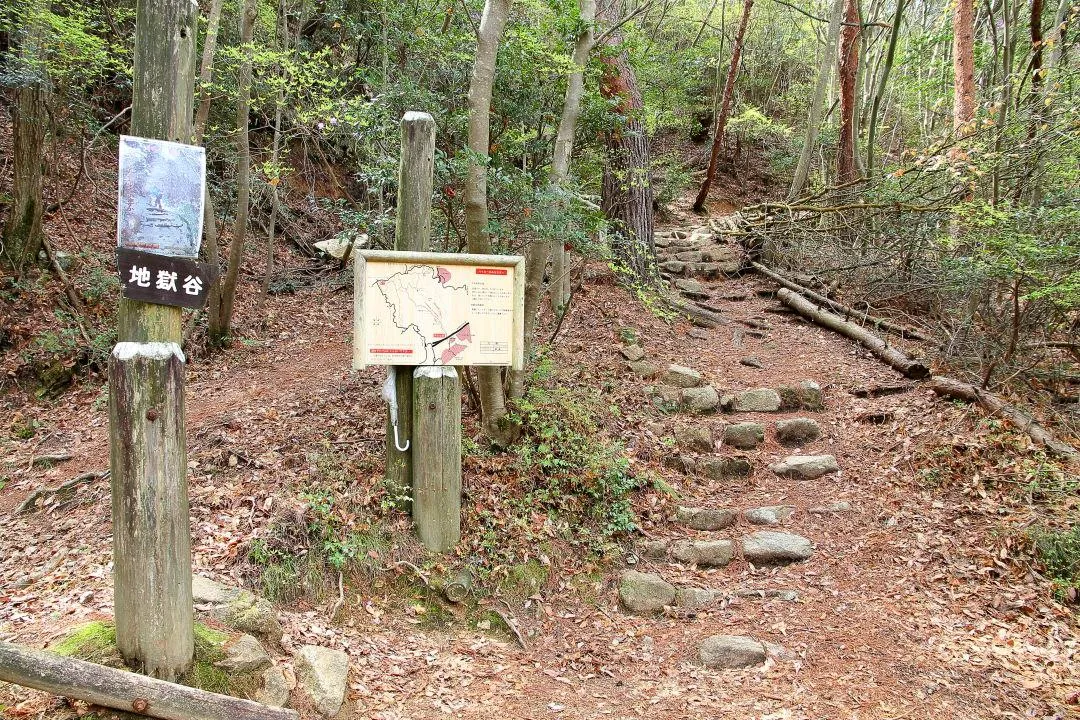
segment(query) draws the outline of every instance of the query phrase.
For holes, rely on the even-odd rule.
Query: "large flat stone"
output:
[[[786,386],[778,388],[778,392],[781,398],[781,409],[786,411],[791,410],[798,410],[819,411],[824,409],[822,389],[819,384],[811,380],[803,380],[793,386]]]
[[[734,524],[738,514],[732,509],[687,507],[679,506],[676,513],[676,522],[695,530],[714,531],[726,528]]]
[[[750,509],[744,512],[744,517],[748,523],[756,525],[777,525],[791,517],[795,509],[794,506],[769,506]]]
[[[704,426],[684,426],[674,430],[677,445],[684,450],[700,452],[710,452],[714,449],[714,445],[710,429]]]
[[[707,667],[715,669],[736,669],[749,667],[763,663],[766,659],[766,649],[764,644],[749,637],[743,636],[718,635],[707,638],[701,645],[699,651],[700,662]]]
[[[819,439],[821,435],[820,425],[813,418],[794,418],[786,420],[777,421],[775,425],[777,440],[782,444],[788,446],[798,446]]]
[[[769,565],[786,564],[806,560],[812,555],[812,544],[810,540],[802,536],[790,533],[771,531],[759,531],[746,536],[742,540],[743,558],[755,565]]]
[[[786,458],[782,461],[769,466],[770,470],[780,476],[792,477],[803,480],[811,480],[840,470],[833,455],[794,455]]]
[[[703,380],[702,374],[693,369],[675,364],[671,364],[668,368],[664,381],[667,384],[683,388],[687,388],[696,387],[702,384]]]
[[[698,466],[698,471],[707,478],[714,480],[723,480],[750,477],[754,468],[748,459],[740,457],[713,457],[702,460]]]
[[[731,424],[724,428],[723,437],[724,444],[740,449],[752,449],[758,447],[764,440],[765,431],[764,426],[758,423],[748,423]]]
[[[676,596],[676,588],[654,573],[645,573],[633,570],[629,570],[623,574],[619,589],[619,598],[625,608],[635,613],[657,613],[662,611],[664,607],[673,604]]]
[[[645,355],[645,350],[636,344],[622,347],[620,351],[623,356],[627,361],[634,362],[642,360]]]
[[[333,718],[340,710],[345,697],[348,668],[348,656],[344,651],[306,644],[295,654],[294,663],[300,688],[324,718]]]
[[[670,548],[671,557],[678,562],[703,567],[722,567],[730,563],[734,555],[734,550],[732,542],[726,539],[716,540],[692,540],[684,539],[673,542]]]
[[[686,410],[694,414],[707,414],[715,412],[719,408],[720,399],[716,389],[711,385],[697,387],[683,388],[681,392],[681,403]]]
[[[689,610],[702,608],[715,602],[724,597],[724,593],[718,590],[688,587],[678,589],[675,601],[676,606]]]
[[[738,412],[774,412],[780,409],[781,405],[780,397],[775,390],[767,388],[759,388],[741,392],[734,397],[733,409]]]

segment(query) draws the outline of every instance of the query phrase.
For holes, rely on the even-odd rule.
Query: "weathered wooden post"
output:
[[[433,118],[427,113],[410,111],[404,114],[400,124],[401,132],[395,241],[395,249],[401,251],[427,251],[430,245],[432,193],[436,126]],[[396,434],[388,412],[386,451],[386,478],[388,486],[401,502],[402,509],[408,509],[408,498],[412,488],[412,448],[404,444],[413,437],[412,419],[413,385],[412,368],[407,366],[391,366],[394,373],[397,407],[397,423]],[[396,439],[407,449],[399,451]]]
[[[173,681],[189,668],[194,650],[189,508],[188,501],[184,395],[185,359],[178,344],[121,342],[116,345],[109,360],[110,467],[111,471],[114,567],[114,597],[117,643],[124,659],[150,676]]]
[[[449,551],[460,540],[461,490],[461,383],[456,369],[448,366],[418,367],[412,375],[414,416],[413,421],[413,518],[420,539],[426,547],[437,552]]]
[[[134,136],[187,143],[192,135],[198,5],[190,0],[138,0],[137,7],[133,68],[133,92],[130,134]],[[118,316],[118,340],[123,341],[148,342],[181,342],[181,308],[121,298]]]
[[[189,668],[194,652],[190,541],[184,420],[184,359],[180,348],[182,311],[176,302],[145,302],[146,298],[132,299],[126,286],[118,311],[118,343],[109,362],[110,408],[110,456],[114,542],[114,607],[119,650],[126,661],[146,674],[172,681]],[[134,50],[131,134],[138,137],[187,143],[191,141],[198,5],[190,0],[138,0]],[[149,262],[121,268],[121,282],[181,297],[200,295],[204,279],[190,262],[186,274],[165,264],[152,273]]]

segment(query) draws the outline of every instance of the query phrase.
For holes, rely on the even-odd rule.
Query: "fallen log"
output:
[[[933,339],[918,331],[898,325],[884,319],[875,317],[833,300],[786,278],[758,262],[752,262],[751,266],[757,271],[786,288],[802,295],[843,315],[892,333],[904,338],[909,338],[921,341],[928,341]]]
[[[781,288],[777,294],[778,299],[785,305],[809,320],[841,334],[858,342],[877,357],[910,379],[924,379],[930,376],[929,368],[917,360],[912,360],[900,350],[888,344],[861,326],[846,321],[829,311],[819,308],[802,296],[786,288]]]
[[[700,307],[696,307],[671,294],[661,296],[669,306],[678,313],[682,315],[694,325],[710,329],[732,323],[729,319],[715,312]]]
[[[296,711],[267,706],[256,702],[212,693],[93,663],[0,642],[0,680],[98,705],[166,720],[300,720]]]
[[[991,415],[1004,418],[1019,429],[1025,432],[1037,444],[1053,454],[1075,462],[1080,459],[1080,452],[1071,446],[1056,439],[1031,416],[993,394],[968,383],[945,377],[935,377],[929,386],[936,394],[977,404]]]

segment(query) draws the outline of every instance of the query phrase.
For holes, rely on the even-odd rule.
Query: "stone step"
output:
[[[689,586],[679,587],[663,579],[659,574],[634,570],[626,570],[620,579],[618,594],[623,609],[636,614],[660,614],[667,608],[680,608],[684,610],[697,610],[725,600],[729,602],[736,598],[747,599],[775,599],[785,602],[796,602],[800,599],[797,591],[787,588],[741,588],[729,591]]]
[[[806,560],[812,555],[813,550],[811,540],[793,533],[774,531],[757,531],[734,541],[727,539],[696,540],[687,538],[650,540],[639,544],[638,551],[642,558],[652,561],[661,562],[669,559],[680,564],[711,568],[724,567],[734,559],[737,549],[741,547],[742,558],[755,565],[785,565]]]
[[[770,465],[769,469],[778,476],[787,477],[803,480],[810,480],[839,471],[839,467],[836,462],[835,457],[831,455],[792,455],[777,463]]]

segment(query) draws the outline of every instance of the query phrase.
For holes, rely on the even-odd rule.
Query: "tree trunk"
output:
[[[811,160],[817,145],[825,99],[832,79],[832,72],[836,63],[834,55],[838,43],[841,24],[845,6],[845,0],[835,0],[830,14],[826,41],[822,51],[808,122],[806,138],[796,167],[791,187],[788,193],[788,200],[793,201],[800,195],[807,181]]]
[[[707,198],[716,174],[719,153],[723,138],[727,120],[730,113],[734,90],[745,34],[754,0],[744,0],[742,15],[733,46],[732,57],[727,76],[721,105],[716,120],[710,156],[710,160],[705,178],[700,188],[693,207],[696,212],[701,212],[705,210]]]
[[[184,143],[191,141],[195,73],[197,5],[187,0],[138,0],[136,15],[130,135]],[[118,340],[140,342],[182,342],[182,314],[180,308],[121,298],[118,313]]]
[[[15,99],[11,106],[13,133],[13,198],[3,232],[3,251],[13,270],[19,274],[26,263],[35,259],[43,241],[42,219],[43,215],[43,185],[42,156],[47,119],[46,108],[46,90],[39,80],[35,79],[15,91]]]
[[[841,34],[841,40],[838,79],[840,88],[840,134],[837,155],[837,184],[842,185],[850,182],[858,178],[855,163],[855,141],[856,81],[859,62],[859,47],[860,21],[857,0],[846,0],[845,25]]]
[[[866,176],[873,175],[876,132],[878,126],[880,105],[886,91],[888,79],[894,63],[895,52],[901,28],[902,17],[905,7],[905,0],[897,0],[897,4],[888,45],[880,78],[871,106],[868,125]]]
[[[215,342],[223,342],[230,333],[236,292],[241,265],[243,261],[249,215],[251,157],[249,139],[249,111],[252,76],[252,43],[256,13],[256,0],[244,0],[241,16],[240,39],[243,55],[239,71],[236,120],[237,134],[237,206],[233,236],[230,246],[228,265],[221,289],[220,306],[217,326],[209,328],[211,337]]]
[[[974,56],[973,52],[974,32],[974,13],[973,0],[958,0],[953,19],[954,110],[953,115],[954,131],[959,135],[966,135],[971,131],[970,125],[975,116]]]
[[[498,48],[509,16],[509,0],[486,0],[477,35],[477,48],[468,93],[469,116],[468,143],[473,156],[469,164],[465,190],[465,219],[467,240],[470,253],[486,254],[491,252],[491,243],[487,228],[488,222],[487,199],[487,173],[486,162],[489,157],[490,133],[490,108]],[[508,419],[500,368],[494,367],[477,367],[477,375],[482,413],[482,424],[487,435],[497,444],[508,445],[515,433]]]
[[[209,11],[207,31],[205,35],[199,75],[199,85],[200,101],[196,113],[194,125],[194,144],[202,145],[211,104],[210,85],[212,81],[214,58],[218,36],[220,19],[224,0],[213,0]]]
[[[612,104],[616,114],[611,127],[606,133],[607,160],[603,175],[601,209],[613,226],[612,246],[616,261],[630,275],[633,282],[651,286],[657,283],[655,248],[653,241],[654,216],[650,148],[647,130],[640,116],[643,105],[635,74],[624,50],[614,50],[623,43],[619,32],[608,32],[605,42],[612,53],[603,59],[604,68],[600,88],[601,95]],[[604,18],[611,27],[618,21],[614,16],[616,2],[604,6]]]
[[[271,209],[268,225],[264,275],[256,307],[256,316],[261,315],[267,298],[274,267],[274,255],[278,209],[279,203],[278,190],[281,179],[281,171],[279,167],[281,140],[281,128],[285,96],[286,70],[282,64],[278,69],[282,84],[275,102],[275,114],[272,144],[271,160],[274,176],[270,181],[271,187]],[[279,49],[283,56],[288,53],[289,47],[288,19],[285,0],[280,0],[278,8],[279,38]]]
[[[596,13],[596,0],[579,0],[579,14],[583,29],[577,38],[572,56],[574,68],[569,76],[559,125],[555,141],[550,183],[560,210],[564,209],[561,190],[568,176],[572,149],[584,88],[584,70],[594,44],[593,26]],[[563,241],[557,238],[549,243],[552,260],[552,270],[549,290],[552,310],[557,315],[562,314],[569,299],[569,273],[568,252]]]

